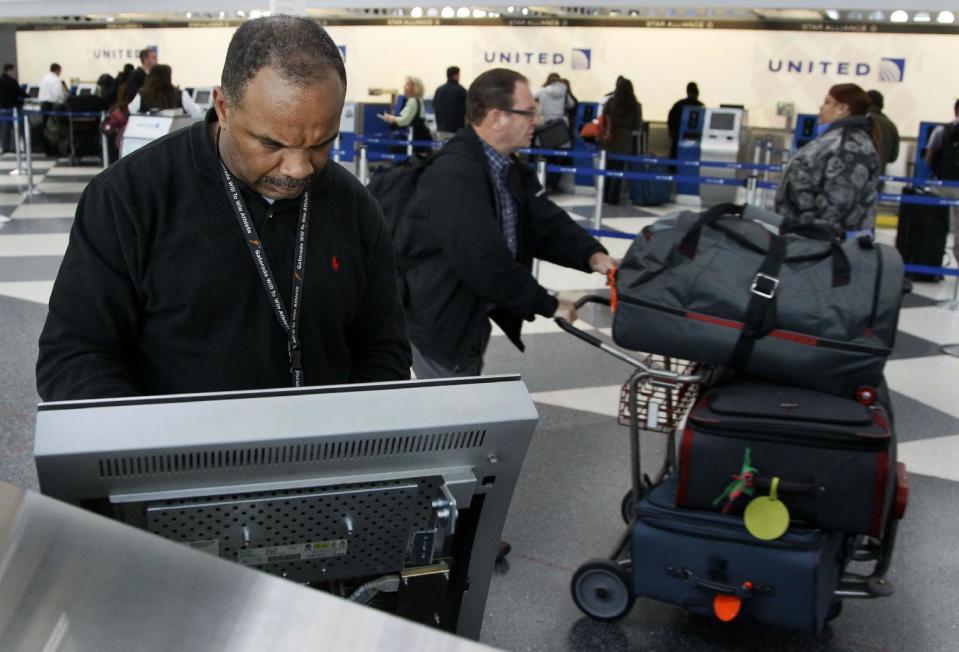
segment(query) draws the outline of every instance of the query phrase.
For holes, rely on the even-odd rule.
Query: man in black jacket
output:
[[[144,84],[149,73],[157,63],[157,51],[154,49],[144,49],[139,52],[139,57],[141,65],[132,72],[128,78],[124,93],[124,101],[128,103],[135,97]]]
[[[5,109],[0,115],[6,119],[12,119],[13,115],[9,113],[9,109],[20,108],[26,95],[15,76],[13,64],[6,63],[3,68],[3,72],[0,78],[0,109]],[[0,126],[0,146],[3,152],[13,152],[15,142],[12,121],[4,121]]]
[[[604,248],[546,196],[534,173],[512,155],[519,148],[528,146],[538,119],[536,104],[525,77],[507,69],[494,69],[481,74],[469,88],[467,117],[469,124],[447,143],[420,179],[402,245],[407,322],[413,350],[413,368],[418,378],[479,375],[493,319],[521,351],[521,322],[535,316],[577,318],[572,303],[558,300],[537,282],[530,272],[533,257],[587,272],[607,273],[613,263]]]
[[[214,92],[214,107],[203,121],[159,139],[113,165],[92,180],[81,198],[67,251],[52,292],[48,317],[41,335],[37,379],[40,397],[51,400],[231,390],[403,379],[409,378],[410,352],[397,291],[395,264],[388,231],[375,201],[354,177],[338,164],[327,164],[330,146],[336,137],[347,85],[341,55],[329,35],[311,19],[276,15],[246,22],[233,34],[220,85]]]
[[[667,126],[671,142],[670,151],[670,158],[676,158],[678,152],[679,132],[683,111],[686,106],[703,106],[703,103],[698,99],[699,95],[698,85],[695,82],[689,81],[686,88],[687,96],[675,102],[668,113]]]
[[[433,101],[433,105],[437,126],[437,138],[444,141],[450,138],[465,125],[465,119],[467,96],[466,90],[459,84],[460,69],[454,65],[446,69],[447,82],[436,89]]]

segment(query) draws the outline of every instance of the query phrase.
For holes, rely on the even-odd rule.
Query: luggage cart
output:
[[[676,469],[676,432],[680,430],[702,387],[714,384],[723,371],[688,361],[650,354],[630,354],[558,317],[556,324],[565,331],[636,368],[622,386],[618,422],[628,427],[630,446],[631,486],[621,501],[620,511],[627,528],[609,557],[589,560],[578,568],[571,581],[572,597],[578,608],[586,615],[596,620],[607,621],[619,620],[629,612],[635,600],[633,567],[629,553],[636,507],[650,489],[658,485]],[[898,463],[896,471],[896,485],[892,495],[893,505],[882,536],[849,535],[844,545],[840,576],[827,617],[830,621],[841,613],[843,599],[871,599],[893,595],[893,586],[885,577],[889,569],[899,521],[904,515],[908,499],[908,480],[904,464]],[[657,435],[666,437],[666,448],[661,465],[653,477],[643,474],[641,468],[641,437]],[[577,310],[590,303],[610,306],[609,298],[588,294],[574,303]],[[869,574],[849,569],[851,562],[871,562],[875,564]]]

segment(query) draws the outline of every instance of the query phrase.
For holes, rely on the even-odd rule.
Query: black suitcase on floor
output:
[[[749,381],[712,388],[701,397],[690,412],[680,446],[677,506],[740,514],[751,498],[768,494],[772,477],[779,477],[779,497],[787,507],[792,518],[812,527],[880,537],[892,506],[896,467],[895,440],[887,411],[879,405],[868,406],[830,394],[766,382]],[[731,502],[724,492],[736,476],[752,485],[753,496],[743,493]],[[752,467],[751,478],[742,478],[747,464]]]
[[[896,240],[896,245],[905,263],[938,267],[942,266],[946,247],[946,240],[949,229],[949,207],[904,203],[900,203]],[[919,281],[941,281],[943,277],[938,275],[909,272],[906,277]],[[936,197],[922,188],[917,189],[907,187],[903,189],[903,196]]]
[[[715,615],[718,609],[717,596],[742,600],[733,620],[789,627],[817,633],[821,631],[835,601],[834,592],[838,586],[844,550],[842,534],[793,527],[777,540],[762,541],[747,533],[741,518],[710,512],[683,510],[675,507],[676,483],[671,476],[639,503],[631,535],[631,553],[635,594],[682,606],[691,612],[709,616]]]

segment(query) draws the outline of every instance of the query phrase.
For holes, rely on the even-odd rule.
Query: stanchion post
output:
[[[765,144],[764,162],[767,167],[763,173],[763,180],[768,182],[769,176],[769,166],[771,163],[773,144],[772,137],[767,137]],[[762,208],[768,208],[768,189],[764,188],[762,198]]]
[[[32,152],[31,131],[28,117],[26,121],[24,132],[24,139],[26,163],[27,184],[28,188],[26,192],[26,196],[29,197],[36,195],[33,185]]]
[[[338,134],[333,145],[334,153],[333,158],[335,162],[339,163],[341,162],[340,145],[340,137]]]
[[[407,142],[406,153],[409,158],[413,158],[413,146],[412,142],[414,137],[412,128],[410,128],[408,133]]]
[[[109,145],[107,136],[101,132],[101,149],[103,165],[103,169],[107,169],[109,165]],[[100,117],[100,125],[106,120],[106,112],[101,110]]]
[[[359,162],[358,176],[361,183],[365,186],[368,181],[368,160],[367,147],[365,144],[360,147],[360,153],[358,158]]]
[[[596,195],[594,207],[593,224],[593,228],[597,230],[601,228],[603,199],[605,182],[605,177],[602,175],[597,175],[595,184],[596,188]],[[596,166],[597,170],[602,171],[606,171],[607,159],[607,153],[605,149],[600,149],[598,153],[598,162]]]
[[[546,188],[546,166],[547,164],[546,159],[541,157],[542,158],[537,159],[536,166],[536,175],[541,187]]]
[[[538,258],[534,258],[532,262],[531,273],[533,277],[538,280],[539,271],[540,267],[540,262]]]
[[[20,133],[21,119],[20,113],[18,108],[14,108],[13,111],[14,123],[13,127],[17,166],[16,170],[11,174],[24,174],[23,163],[22,145]]]

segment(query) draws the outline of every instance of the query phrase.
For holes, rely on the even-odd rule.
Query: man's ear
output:
[[[229,113],[232,109],[225,95],[221,86],[215,86],[213,90],[213,106],[216,112],[221,128],[229,126]]]

